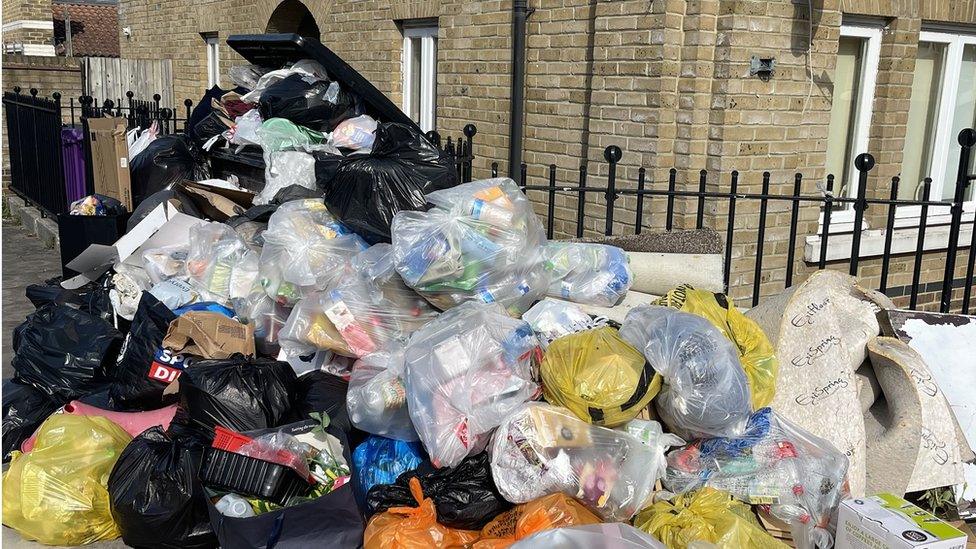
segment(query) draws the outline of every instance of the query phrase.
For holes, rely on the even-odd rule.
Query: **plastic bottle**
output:
[[[224,496],[215,504],[215,508],[222,514],[226,516],[239,518],[254,517],[255,513],[249,502],[245,498],[233,493],[229,493]]]

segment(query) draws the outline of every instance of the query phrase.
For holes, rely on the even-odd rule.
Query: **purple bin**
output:
[[[61,134],[62,142],[62,152],[66,197],[69,204],[88,195],[87,189],[84,147],[84,137],[82,129],[78,128],[64,127]]]

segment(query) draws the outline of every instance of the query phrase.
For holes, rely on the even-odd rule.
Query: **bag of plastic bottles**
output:
[[[354,364],[350,379],[347,403],[350,417],[354,425],[361,430],[385,437],[406,441],[417,441],[418,437],[411,421],[407,406],[404,381],[405,371],[404,354],[405,350],[403,344],[394,341],[360,359]]]
[[[749,505],[735,499],[727,492],[706,487],[697,491],[677,496],[669,501],[661,500],[641,511],[633,520],[636,527],[662,540],[669,549],[686,549],[694,542],[708,542],[722,549],[786,549],[786,545],[772,537],[758,522]]]
[[[667,549],[669,548],[650,535],[624,523],[604,523],[598,524],[555,528],[541,531],[511,545],[509,549],[550,549],[554,548],[565,549]]]
[[[663,376],[664,384],[655,402],[658,414],[671,431],[687,439],[705,436],[734,436],[743,432],[751,412],[751,398],[747,379],[739,362],[737,349],[710,323],[700,316],[656,306],[638,306],[629,311],[619,333],[622,338],[642,352],[652,368]]]
[[[492,475],[500,493],[510,502],[524,503],[549,494],[561,492],[576,498],[606,521],[628,520],[640,509],[651,494],[659,473],[650,467],[660,462],[667,446],[650,447],[627,433],[588,424],[575,416],[567,409],[542,403],[528,403],[507,417],[495,433],[490,450]]]
[[[377,436],[369,436],[364,442],[357,446],[352,455],[353,463],[356,473],[354,477],[357,501],[361,504],[365,504],[367,493],[374,485],[393,484],[401,474],[417,469],[427,458],[419,442],[408,442]]]
[[[497,178],[464,184],[427,194],[425,199],[436,206],[426,212],[402,211],[395,215],[392,226],[394,253],[396,268],[406,283],[438,308],[445,310],[466,301],[498,302],[513,315],[520,315],[548,291],[549,281],[544,265],[542,247],[545,242],[545,233],[528,200],[511,179]]]
[[[577,306],[571,303],[550,298],[544,298],[523,314],[521,318],[528,322],[544,347],[546,347],[559,337],[596,328],[606,324],[606,320],[595,319],[585,313]]]
[[[830,518],[842,500],[850,496],[846,477],[848,466],[848,458],[828,442],[805,431],[778,415],[771,408],[762,408],[750,417],[746,431],[740,437],[703,439],[669,453],[667,473],[663,481],[668,489],[680,493],[706,486],[727,491],[740,500],[768,506],[771,513],[781,520],[807,526],[811,541],[821,547],[829,547],[833,540],[828,530]]]
[[[629,266],[629,257],[622,249],[608,245],[592,243],[548,242],[543,248],[546,268],[551,278],[548,295],[584,304],[606,307],[611,307],[623,299],[633,282],[633,276]]]
[[[208,298],[226,302],[230,300],[247,296],[257,280],[259,254],[249,248],[231,227],[223,223],[212,222],[193,226],[189,230],[189,246],[186,262],[186,270],[192,284]]]
[[[621,338],[616,329],[606,326],[560,337],[549,345],[540,367],[546,402],[565,407],[588,423],[610,427],[622,424],[636,417],[660,391],[661,376],[655,373],[641,353]]]
[[[276,210],[269,219],[268,228],[263,234],[264,244],[260,259],[259,281],[270,297],[283,304],[293,304],[312,291],[325,289],[330,283],[334,284],[346,275],[350,258],[367,247],[360,237],[352,233],[329,213],[321,200],[305,199],[285,203]]]
[[[459,547],[466,546],[479,538],[479,532],[454,529],[438,523],[437,511],[432,500],[425,497],[418,478],[410,478],[410,489],[417,506],[394,507],[385,512],[374,516],[367,525],[364,536],[364,549],[426,549],[434,547]]]
[[[528,537],[537,532],[558,528],[601,523],[601,519],[573,498],[561,493],[545,496],[520,505],[496,517],[481,530],[481,538],[474,544],[473,549],[506,549],[514,542]]]
[[[109,496],[105,481],[121,453],[132,438],[120,427],[104,417],[63,414],[54,414],[42,424],[33,451],[27,455],[14,452],[9,469],[4,473],[2,486],[3,524],[14,529],[27,540],[35,540],[48,545],[79,545],[120,537],[119,529],[111,515]]]
[[[459,463],[463,458],[484,448],[494,428],[524,403],[538,396],[539,388],[532,378],[541,353],[537,338],[526,322],[510,318],[498,304],[468,302],[446,312],[412,335],[405,350],[407,401],[411,419],[434,465],[438,467],[450,467]]]
[[[749,381],[753,408],[757,410],[770,404],[775,394],[778,364],[773,347],[764,333],[757,323],[740,312],[726,295],[695,289],[688,285],[682,285],[673,289],[653,303],[669,307],[704,317],[721,331],[724,336],[734,343],[739,353],[741,364]]]
[[[372,149],[378,124],[375,119],[367,115],[361,115],[354,118],[344,120],[337,125],[330,136],[330,142],[338,148],[356,151],[368,152]]]

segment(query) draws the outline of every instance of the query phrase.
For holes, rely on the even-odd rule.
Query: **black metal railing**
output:
[[[50,99],[38,96],[36,89],[32,89],[29,95],[7,92],[2,95],[7,127],[7,138],[10,166],[10,188],[52,214],[63,213],[67,208],[67,190],[64,183],[64,169],[62,155],[62,125],[60,103],[60,95],[56,94]]]

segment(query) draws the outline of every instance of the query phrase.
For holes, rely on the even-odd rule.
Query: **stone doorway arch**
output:
[[[299,0],[283,0],[274,10],[269,17],[265,33],[294,33],[309,38],[320,39],[320,30],[315,18],[310,10]]]

